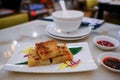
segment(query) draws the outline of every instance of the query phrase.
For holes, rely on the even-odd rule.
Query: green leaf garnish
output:
[[[78,53],[82,48],[83,47],[77,47],[73,48],[69,48],[69,49],[72,53],[74,55]],[[27,65],[28,63],[28,61],[24,61],[26,62],[17,63],[16,65]]]
[[[74,55],[78,53],[82,48],[83,47],[78,47],[74,48],[69,48],[69,49],[72,53]]]
[[[28,61],[24,61],[26,62],[17,63],[16,65],[24,65],[28,64]]]

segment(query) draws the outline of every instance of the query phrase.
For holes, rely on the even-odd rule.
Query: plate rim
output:
[[[48,32],[46,32],[49,36],[56,39],[65,40],[77,40],[85,38],[89,36],[90,34],[80,37],[72,38],[66,38],[55,36],[51,34]]]

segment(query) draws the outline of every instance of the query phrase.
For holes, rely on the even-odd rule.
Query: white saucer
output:
[[[57,39],[64,40],[77,40],[82,39],[88,36],[89,36],[89,34],[84,36],[71,38],[69,37],[60,37],[53,35],[46,31],[47,34],[52,37]]]
[[[86,26],[82,27],[81,27],[77,30],[73,32],[67,33],[61,32],[61,30],[57,28],[55,24],[53,23],[49,23],[51,24],[48,24],[46,28],[46,32],[52,35],[53,36],[59,37],[60,39],[60,37],[63,38],[77,38],[85,36],[89,34],[90,34],[91,30],[92,30],[91,27]]]

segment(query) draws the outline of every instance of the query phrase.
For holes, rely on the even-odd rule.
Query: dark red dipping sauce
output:
[[[97,44],[99,44],[103,46],[112,47],[116,46],[112,43],[108,41],[102,40],[99,41],[97,41]]]
[[[103,59],[103,63],[108,66],[114,69],[120,70],[120,59],[112,57],[107,57]]]

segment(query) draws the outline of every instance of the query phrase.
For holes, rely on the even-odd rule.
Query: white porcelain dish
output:
[[[79,29],[73,32],[67,33],[62,32],[59,28],[58,29],[54,23],[51,23],[46,26],[46,31],[53,35],[60,37],[67,38],[74,38],[78,37],[76,38],[90,34],[92,30],[93,29],[89,26],[80,27]]]
[[[110,50],[114,49],[119,46],[119,41],[116,39],[112,37],[108,36],[98,36],[94,38],[93,41],[96,46],[102,49],[106,50]],[[110,47],[98,44],[97,41],[107,41],[112,43],[113,44],[115,45]]]
[[[34,73],[64,73],[77,72],[88,71],[97,69],[97,67],[92,57],[89,47],[87,42],[84,42],[80,43],[71,43],[66,45],[70,48],[73,47],[71,48],[76,47],[82,47],[82,50],[76,54],[74,55],[73,60],[78,60],[79,58],[81,63],[76,67],[77,68],[72,69],[69,67],[66,68],[62,70],[59,70],[59,68],[62,63],[60,64],[54,64],[53,66],[53,64],[45,66],[44,66],[28,67],[27,63],[26,65],[16,65],[16,63],[20,63],[26,61],[27,61],[27,56],[26,58],[22,56],[26,55],[21,52],[22,51],[26,49],[26,48],[33,47],[34,45],[34,43],[20,43],[16,46],[16,50],[14,52],[12,56],[8,61],[3,68],[3,69],[11,71],[19,72]]]
[[[65,11],[69,14],[66,15],[62,12],[64,11],[56,11],[52,13],[52,15],[54,22],[57,26],[57,28],[58,26],[61,31],[62,29],[62,32],[71,32],[75,31],[80,27],[82,20],[82,19],[84,15],[84,13],[80,11],[74,10],[69,10]]]
[[[98,57],[98,62],[104,66],[106,68],[112,71],[116,72],[120,72],[120,70],[114,69],[105,65],[103,62],[103,59],[107,57],[113,57],[119,59],[120,59],[120,53],[110,52],[103,52],[105,53],[101,53]]]
[[[77,40],[85,38],[89,36],[89,34],[87,35],[83,35],[85,36],[71,38],[69,37],[62,37],[56,36],[52,34],[51,34],[48,32],[45,33],[47,34],[51,37],[56,38],[54,39],[66,40]]]

